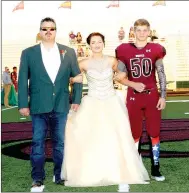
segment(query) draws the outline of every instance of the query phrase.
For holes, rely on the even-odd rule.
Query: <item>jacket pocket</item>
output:
[[[33,94],[33,91],[30,95],[30,106],[32,113],[34,111],[38,111],[39,107],[39,103],[40,97],[38,93],[40,92],[38,91],[39,92],[34,92]]]

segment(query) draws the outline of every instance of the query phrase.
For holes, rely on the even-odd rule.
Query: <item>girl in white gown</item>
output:
[[[89,58],[85,59],[79,63],[80,69],[85,72],[88,83],[88,95],[83,97],[81,104],[77,112],[73,113],[68,119],[65,136],[65,150],[61,176],[65,181],[66,186],[78,187],[103,186],[119,184],[145,184],[149,177],[147,172],[140,158],[131,133],[130,124],[126,107],[118,96],[117,96],[113,86],[113,77],[114,71],[119,72],[117,68],[118,61],[113,57],[103,55],[102,52],[104,45],[104,36],[99,33],[91,33],[87,39],[87,43],[91,46],[92,56]]]

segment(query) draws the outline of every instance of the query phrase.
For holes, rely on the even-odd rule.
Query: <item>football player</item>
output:
[[[151,141],[151,153],[152,157],[151,174],[152,178],[158,181],[164,181],[165,177],[161,174],[159,169],[160,167],[159,161],[160,151],[160,138],[161,110],[165,109],[166,103],[166,76],[164,70],[163,59],[166,54],[166,51],[164,47],[157,43],[149,43],[147,40],[150,33],[150,25],[148,21],[144,19],[139,19],[134,23],[135,43],[124,43],[117,47],[116,51],[116,55],[117,59],[121,61],[119,66],[120,70],[127,73],[128,79],[122,79],[121,84],[128,86],[127,98],[126,103],[128,110],[132,133],[137,146],[137,148],[142,134],[142,129],[143,119],[145,119],[147,132],[150,137]],[[157,72],[159,81],[161,94],[159,94],[156,82],[156,72]]]

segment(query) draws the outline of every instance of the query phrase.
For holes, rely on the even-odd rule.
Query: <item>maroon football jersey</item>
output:
[[[144,48],[140,49],[139,49],[132,43],[124,43],[117,47],[116,51],[116,55],[117,59],[123,62],[126,66],[126,68],[128,72],[128,80],[136,82],[140,82],[146,85],[146,89],[148,89],[156,87],[155,65],[155,62],[159,59],[163,58],[166,54],[166,51],[164,47],[157,43],[147,43],[147,44]]]

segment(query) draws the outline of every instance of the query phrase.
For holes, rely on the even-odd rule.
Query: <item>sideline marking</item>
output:
[[[19,107],[17,106],[13,106],[13,107],[2,109],[2,111],[8,110],[14,108]]]
[[[165,101],[168,102],[189,102],[189,100],[171,100],[169,101]]]
[[[22,120],[27,119],[24,117],[19,118]]]

